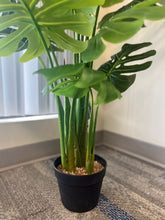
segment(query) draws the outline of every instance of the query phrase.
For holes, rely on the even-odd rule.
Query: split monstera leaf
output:
[[[45,76],[47,80],[49,86],[56,82],[56,81],[64,78],[66,79],[50,90],[55,94],[73,98],[75,97],[80,98],[89,92],[90,88],[94,89],[98,92],[95,103],[98,104],[105,104],[118,98],[121,98],[121,94],[129,88],[134,82],[136,77],[135,73],[149,68],[152,62],[150,61],[144,62],[137,64],[132,65],[131,62],[145,59],[155,55],[156,51],[152,50],[135,55],[130,54],[151,45],[151,43],[143,43],[139,44],[125,44],[122,48],[120,52],[112,56],[111,60],[100,66],[99,70],[93,70],[89,67],[82,63],[73,65],[58,66],[58,67],[47,69],[42,69],[35,72]]]
[[[92,33],[92,27],[87,17],[83,13],[79,13],[73,14],[71,9],[90,7],[104,3],[104,0],[90,0],[86,1],[78,0],[69,0],[63,1],[59,0],[55,1],[53,0],[45,1],[35,0],[31,1],[27,0],[20,0],[19,2],[14,0],[10,1],[4,0],[0,0],[0,12],[2,12],[2,16],[0,16],[0,56],[8,56],[21,49],[28,48],[24,54],[19,61],[21,62],[25,62],[30,60],[41,55],[45,50],[47,51],[51,44],[51,42],[55,42],[58,47],[77,53],[82,52],[87,46],[87,41],[83,41],[77,40],[70,36],[65,33],[65,30],[70,30],[82,35],[86,36],[90,36]]]

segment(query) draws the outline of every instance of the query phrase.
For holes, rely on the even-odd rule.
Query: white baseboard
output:
[[[54,156],[54,155],[58,155],[60,152],[60,143],[59,139],[54,139],[56,140],[52,140],[38,143],[32,144],[6,149],[4,149],[0,150],[0,171],[2,171],[8,168],[14,167],[18,165],[20,165],[31,162],[35,160],[38,160],[46,158],[50,158]]]
[[[107,131],[103,131],[103,138],[102,143],[105,145],[118,150],[126,153],[138,158],[154,164],[161,167],[165,168],[165,147],[163,147],[149,143],[135,139],[118,134],[111,132]]]

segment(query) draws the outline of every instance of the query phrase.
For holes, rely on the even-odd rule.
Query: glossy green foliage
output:
[[[105,15],[104,16],[101,20],[98,25],[99,28],[101,28],[104,24],[105,23],[109,20],[114,16],[133,7],[135,5],[145,0],[133,0],[133,1],[124,6],[120,8],[116,11],[108,13]]]
[[[54,68],[46,69],[41,69],[35,72],[35,73],[44,75],[46,77],[48,84],[46,87],[43,91],[45,93],[52,92],[57,95],[73,98],[79,98],[84,96],[88,92],[88,88],[80,88],[76,87],[76,84],[82,73],[84,68],[84,64],[80,64],[82,63],[78,64],[70,64],[62,66],[58,66]],[[57,80],[62,80],[60,83],[51,89],[47,91],[47,88],[52,85],[55,85],[57,82]]]
[[[12,1],[0,0],[0,10],[1,14],[0,19],[0,56],[8,56],[24,47],[26,42],[27,51],[26,51],[19,61],[21,62],[25,62],[41,55],[50,45],[50,40],[54,42],[63,49],[66,49],[76,53],[81,52],[87,47],[87,42],[83,42],[75,39],[65,33],[65,30],[70,30],[75,32],[86,36],[90,36],[92,32],[92,28],[90,23],[87,17],[81,13],[72,14],[71,11],[76,8],[89,7],[104,3],[104,0],[90,0],[86,1],[78,0],[74,1],[68,0],[63,1],[61,0],[56,0],[42,1],[42,6],[39,0],[28,1],[30,0],[22,0],[19,2]],[[10,34],[9,32],[4,35],[3,30],[8,30],[6,29],[10,28]]]
[[[54,68],[48,69],[41,69],[35,72],[36,73],[44,75],[47,79],[48,85],[47,87],[51,85],[54,85],[54,83],[57,83],[57,80],[62,79],[62,81],[57,85],[50,90],[45,93],[47,93],[51,91],[55,94],[72,98],[80,98],[87,94],[88,90],[89,91],[90,87],[92,87],[96,84],[106,79],[104,72],[100,71],[93,70],[90,68],[83,66],[85,65],[81,63],[79,64],[75,64],[73,65],[71,64],[63,66],[58,66]]]
[[[100,85],[97,85],[93,88],[98,91],[98,94],[96,99],[96,103],[99,104],[105,104],[116,99],[121,97],[120,93],[124,92],[125,91],[134,83],[136,75],[131,73],[139,72],[148,68],[149,68],[152,62],[150,61],[144,62],[140,64],[133,64],[130,62],[136,61],[140,62],[139,61],[152,56],[155,55],[156,51],[152,50],[135,55],[131,55],[131,53],[138,51],[140,49],[147,47],[151,45],[151,43],[143,43],[139,44],[126,44],[122,47],[121,51],[113,56],[111,60],[102,65],[99,69],[99,71],[101,71],[105,73],[107,78],[107,80],[100,83]]]
[[[75,80],[77,76],[79,76],[84,67],[84,64],[80,63],[78,64],[70,64],[62,66],[58,66],[53,68],[45,69],[41,69],[36,71],[35,74],[41,74],[45,76],[47,80],[47,82],[52,84],[53,83],[57,81],[59,79],[65,79],[75,77]]]
[[[110,15],[106,17],[106,21],[105,23],[105,17],[103,18],[104,20],[102,21],[101,22],[101,26],[100,33],[104,39],[105,40],[109,42],[116,43],[118,43],[126,40],[130,38],[136,34],[143,26],[145,20],[159,20],[165,18],[165,6],[155,5],[157,2],[161,2],[158,0],[146,0],[148,1],[143,1],[137,4],[136,4],[132,7],[128,7],[128,9],[127,10],[119,11]],[[113,15],[112,17],[110,16]]]
[[[95,60],[100,57],[100,56],[104,51],[106,47],[103,42],[100,35],[99,34],[95,36],[88,41],[88,46],[86,50],[81,53],[81,58],[84,63],[87,63],[92,61]]]

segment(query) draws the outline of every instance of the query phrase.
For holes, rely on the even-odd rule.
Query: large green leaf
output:
[[[155,5],[157,3],[161,1],[159,0],[146,0],[148,1],[143,1],[137,4],[136,4],[132,7],[128,7],[128,9],[123,11],[119,13],[119,11],[111,17],[111,14],[107,15],[107,17],[104,17],[104,20],[102,20],[100,32],[105,40],[114,43],[118,43],[126,40],[130,38],[136,34],[141,28],[143,25],[145,20],[159,20],[165,18],[165,6]],[[109,16],[109,21],[108,19]],[[106,22],[104,21],[107,20]]]
[[[130,38],[138,32],[141,28],[143,24],[144,20],[142,19],[135,20],[130,22],[128,21],[122,21],[114,22],[113,19],[110,21],[106,22],[100,31],[104,40],[105,40],[112,43],[118,43],[126,40]]]
[[[134,0],[132,1],[126,5],[125,5],[117,10],[118,11],[111,12],[105,15],[104,16],[99,23],[98,27],[101,28],[104,24],[105,23],[109,20],[114,16],[117,14],[118,14],[131,8],[135,5],[145,0]]]
[[[107,79],[111,79],[111,80],[114,85],[120,92],[124,92],[125,91],[134,83],[136,75],[131,73],[133,73],[145,70],[145,69],[149,68],[152,62],[150,61],[144,62],[140,64],[139,65],[139,61],[149,57],[155,55],[156,51],[152,50],[135,55],[131,55],[131,53],[138,51],[138,50],[149,46],[152,44],[147,42],[148,43],[134,44],[125,44],[122,48],[120,52],[113,56],[111,60],[102,65],[98,70],[103,72],[107,75]],[[138,61],[138,64],[131,64],[132,61]]]
[[[90,35],[92,31],[92,28],[86,16],[81,13],[77,14],[73,14],[69,13],[73,8],[90,7],[98,4],[102,4],[105,2],[102,0],[87,0],[89,1],[81,0],[72,1],[70,0],[56,0],[42,1],[42,8],[38,6],[41,2],[40,0],[35,0],[31,1],[27,0],[22,0],[19,2],[12,2],[4,0],[0,0],[0,10],[1,14],[0,19],[0,31],[6,30],[8,28],[12,27],[14,31],[5,35],[0,33],[0,56],[8,56],[15,52],[19,46],[21,41],[26,38],[28,43],[27,49],[25,53],[20,60],[20,62],[25,62],[36,57],[40,55],[44,52],[46,47],[49,47],[51,40],[57,44],[61,48],[70,50],[73,52],[81,52],[87,47],[87,42],[81,42],[66,34],[64,30],[70,30],[86,36]]]
[[[86,63],[87,63],[92,61],[98,58],[104,51],[106,47],[103,42],[102,43],[101,36],[98,34],[92,38],[88,41],[88,46],[85,51],[84,50],[81,54],[81,58],[85,64]]]

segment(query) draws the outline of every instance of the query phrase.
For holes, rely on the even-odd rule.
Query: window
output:
[[[46,80],[42,75],[34,74],[32,73],[41,68],[42,68],[37,58],[25,63],[18,63],[18,61],[21,56],[23,52],[18,52],[8,57],[0,57],[0,119],[8,117],[21,117],[38,115],[53,114],[57,114],[57,108],[53,93],[43,95],[42,90],[46,85]],[[61,65],[65,63],[68,64],[73,62],[73,53],[66,51],[62,52],[64,53],[59,52],[55,52],[57,57],[59,65]],[[44,55],[42,55],[42,59],[47,67],[49,67],[49,63],[47,57]]]
[[[19,58],[22,52],[18,52],[20,53],[16,53],[9,57],[1,57],[0,60],[0,118],[9,117],[13,117],[35,115],[52,114],[57,113],[56,105],[53,94],[49,94],[45,95],[42,94],[42,90],[46,84],[46,79],[42,76],[37,74],[33,75],[33,72],[41,67],[37,58],[31,61],[24,63],[18,63]],[[44,61],[47,62],[46,58]]]

